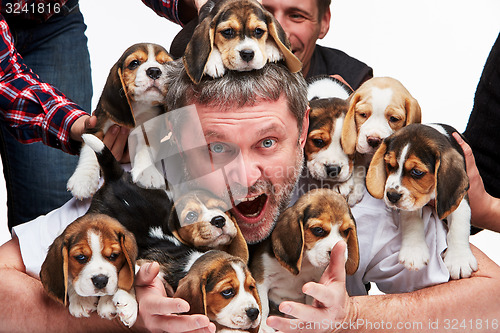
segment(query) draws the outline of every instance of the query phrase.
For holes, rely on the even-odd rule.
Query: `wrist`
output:
[[[358,307],[359,309],[359,305],[355,298],[347,296],[345,310],[346,308],[344,320],[338,322],[335,327],[332,333],[347,332],[351,331],[350,328],[352,328],[354,323],[356,323],[358,319],[359,312]]]

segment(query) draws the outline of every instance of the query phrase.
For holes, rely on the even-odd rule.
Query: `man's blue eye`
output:
[[[209,147],[210,151],[214,153],[221,153],[225,151],[225,148],[223,144],[221,143],[213,143],[215,144],[210,144]]]
[[[266,139],[262,141],[262,145],[264,148],[268,148],[272,147],[275,143],[275,140],[271,139]]]

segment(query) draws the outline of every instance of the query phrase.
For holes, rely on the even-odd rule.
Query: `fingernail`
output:
[[[120,129],[120,127],[115,125],[116,126],[113,126],[111,130],[112,132],[112,134],[117,134]]]
[[[178,311],[179,313],[183,313],[189,311],[189,307],[185,304],[184,303],[180,303],[177,305]]]
[[[290,308],[292,307],[286,304],[281,307],[280,308],[280,312],[287,314],[291,314],[290,313],[292,309]]]
[[[126,127],[121,127],[121,133],[123,134],[127,134],[129,133],[129,129]]]

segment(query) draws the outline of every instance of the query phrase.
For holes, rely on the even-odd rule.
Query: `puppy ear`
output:
[[[137,256],[138,251],[135,238],[133,234],[127,231],[123,232],[124,233],[119,233],[120,245],[126,260],[123,266],[120,270],[118,274],[118,288],[129,291],[133,287],[134,283],[135,271],[135,263]]]
[[[207,63],[213,48],[215,35],[215,19],[211,16],[207,16],[196,28],[186,48],[183,59],[184,66],[188,75],[193,83],[198,84],[201,80]]]
[[[228,246],[226,252],[232,255],[236,256],[240,258],[247,264],[248,264],[249,255],[248,246],[234,216],[228,212],[226,213],[231,219],[234,223],[237,230],[237,234],[230,244]]]
[[[356,224],[354,218],[349,208],[349,214],[346,214],[344,217],[343,231],[347,233],[346,241],[347,245],[348,257],[345,266],[347,275],[353,275],[357,271],[359,264],[359,249],[358,242]]]
[[[436,176],[436,208],[439,219],[443,219],[456,209],[467,193],[469,186],[469,180],[466,171],[465,162],[463,157],[459,152],[454,149],[450,149],[441,153],[441,157],[436,162],[436,166],[435,170]]]
[[[271,235],[272,246],[274,255],[281,265],[291,272],[292,274],[297,275],[300,271],[303,257],[304,241],[303,223],[304,217],[308,209],[302,210],[302,205],[295,205],[288,208],[281,214]]]
[[[270,12],[265,11],[266,19],[266,24],[267,22],[269,36],[272,37],[278,48],[283,55],[286,64],[290,72],[294,73],[299,72],[302,68],[302,64],[300,60],[291,52],[291,48],[290,43],[287,37],[285,32],[279,23]]]
[[[40,277],[43,287],[50,296],[61,304],[67,305],[68,275],[69,246],[65,241],[65,232],[62,235],[58,236],[49,248],[46,258],[42,265],[40,273]]]
[[[367,172],[366,179],[366,186],[369,193],[374,197],[381,200],[384,196],[385,189],[385,185],[387,178],[384,156],[387,150],[387,140],[384,141],[377,150],[374,155],[371,161]]]
[[[190,272],[186,276],[179,281],[178,287],[175,293],[174,292],[174,297],[183,299],[188,302],[190,306],[190,310],[187,314],[202,314],[206,315],[206,283],[205,278],[201,278],[199,272]]]
[[[131,128],[135,127],[135,121],[127,94],[128,92],[126,87],[123,82],[122,75],[122,62],[120,59],[111,69],[106,82],[98,104],[97,109],[100,109],[104,112],[115,122],[121,125],[126,126]]]
[[[349,108],[346,114],[343,125],[342,129],[341,138],[341,144],[344,151],[347,155],[352,155],[356,152],[357,132],[355,120],[355,107],[360,99],[360,94],[355,93],[349,97]]]
[[[410,97],[405,100],[406,118],[405,126],[414,123],[421,123],[421,109],[417,100],[411,97]]]

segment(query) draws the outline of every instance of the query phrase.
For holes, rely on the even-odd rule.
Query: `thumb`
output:
[[[333,282],[345,282],[346,277],[345,265],[346,259],[345,252],[346,254],[347,244],[342,240],[336,243],[331,252],[330,257],[330,262],[328,266],[321,277],[319,283],[327,285]]]
[[[97,117],[93,115],[89,117],[85,120],[85,130],[91,129],[95,127],[97,124]]]
[[[155,262],[150,262],[152,263],[147,263],[141,266],[139,270],[136,275],[135,284],[137,286],[146,286],[151,285],[156,277],[159,273],[160,268],[159,264]]]

